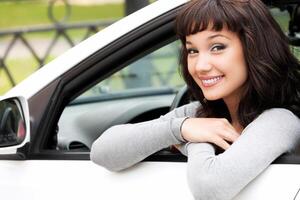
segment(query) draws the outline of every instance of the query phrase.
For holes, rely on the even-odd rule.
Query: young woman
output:
[[[110,170],[117,171],[131,166],[157,151],[174,144],[184,154],[188,156],[188,182],[195,199],[219,199],[223,200],[231,199],[239,192],[252,180],[271,164],[278,156],[293,151],[300,138],[300,84],[299,65],[297,60],[290,51],[286,37],[265,6],[260,0],[193,0],[182,9],[177,18],[177,33],[182,43],[182,54],[181,59],[182,73],[189,90],[197,101],[174,110],[158,119],[142,123],[121,125],[112,127],[102,134],[93,144],[90,158],[96,163],[105,167]],[[223,149],[223,153],[217,153],[219,148]]]

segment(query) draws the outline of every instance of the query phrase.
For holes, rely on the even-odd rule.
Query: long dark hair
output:
[[[226,27],[231,31],[238,34],[243,46],[244,55],[248,71],[248,77],[245,87],[238,109],[238,116],[240,124],[245,127],[266,109],[275,108],[275,107],[288,109],[300,118],[300,81],[299,64],[295,56],[291,53],[287,38],[279,26],[273,18],[268,9],[260,0],[195,0],[186,4],[177,16],[176,23],[176,28],[177,34],[182,43],[181,58],[181,72],[193,97],[203,105],[197,110],[197,117],[223,117],[231,121],[229,112],[223,100],[208,101],[204,99],[204,96],[200,88],[189,74],[187,66],[187,49],[185,48],[186,36],[205,30],[212,25],[212,30],[219,31]]]

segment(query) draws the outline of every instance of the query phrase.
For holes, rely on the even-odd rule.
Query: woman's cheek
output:
[[[194,64],[193,60],[188,60],[188,70],[191,75],[193,75],[195,71]]]

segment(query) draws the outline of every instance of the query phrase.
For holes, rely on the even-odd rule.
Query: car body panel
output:
[[[99,199],[107,199],[111,200],[124,199],[140,199],[151,200],[155,199],[192,200],[193,198],[190,192],[186,179],[186,163],[178,162],[142,162],[126,170],[117,173],[109,171],[90,162],[82,161],[49,161],[45,160],[41,161],[32,160],[30,161],[0,161],[0,179],[6,181],[1,181],[0,185],[2,198],[12,200],[34,200],[71,199],[75,200],[86,199],[94,200]],[[246,187],[234,200],[264,200],[268,199],[281,200],[292,200],[298,198],[297,193],[300,188],[299,182],[300,178],[299,166],[291,165],[280,165],[276,164],[271,166],[257,178]]]
[[[241,192],[236,196],[235,200],[264,200],[268,199],[281,200],[295,200],[300,198],[297,194],[300,189],[300,165],[282,164],[272,164],[263,172],[256,178],[245,187],[242,192]]]
[[[91,200],[102,199],[142,199],[149,200],[158,199],[193,200],[186,183],[186,165],[183,163],[165,163],[163,169],[160,163],[154,162],[146,162],[119,173],[113,173],[90,162],[82,161],[32,161],[0,161],[0,176],[1,180],[6,180],[0,182],[1,194],[1,198],[12,200],[36,200],[69,199],[78,200],[87,199]],[[176,182],[178,184],[170,184]]]

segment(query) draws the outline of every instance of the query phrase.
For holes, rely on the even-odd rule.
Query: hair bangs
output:
[[[234,13],[228,15],[228,10],[232,10],[230,2],[223,0],[223,2],[218,0],[211,1],[195,1],[188,4],[186,6],[178,16],[176,24],[177,26],[177,34],[180,39],[184,41],[186,36],[190,35],[195,34],[202,31],[207,30],[221,31],[225,26],[229,30],[233,32],[238,32],[239,25],[239,21],[241,21],[241,15]]]

